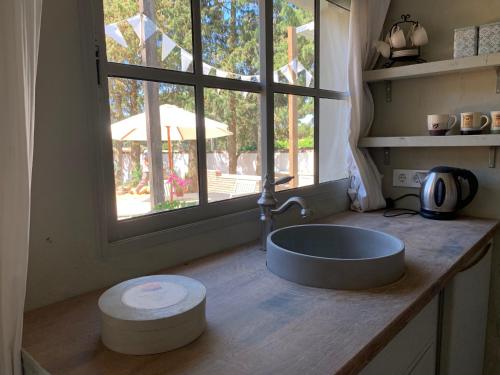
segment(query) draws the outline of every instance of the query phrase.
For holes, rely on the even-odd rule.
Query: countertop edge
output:
[[[370,342],[366,345],[337,371],[334,375],[351,375],[358,374],[370,361],[374,359],[397,334],[422,311],[424,307],[446,287],[446,286],[474,256],[480,250],[485,246],[493,239],[495,232],[500,226],[500,221],[486,233],[486,234],[467,251],[461,257],[452,267],[439,278],[416,299],[407,309],[403,311],[390,323]]]

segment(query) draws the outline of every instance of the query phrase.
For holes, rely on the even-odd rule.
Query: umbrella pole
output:
[[[167,129],[168,145],[168,152],[169,164],[170,174],[173,174],[174,169],[173,164],[172,144],[171,139],[170,127],[168,125]],[[170,183],[170,202],[173,202],[173,185],[174,184]]]

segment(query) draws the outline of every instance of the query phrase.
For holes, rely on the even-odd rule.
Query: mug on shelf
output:
[[[417,23],[418,24],[413,24],[410,31],[410,36],[409,38],[414,46],[422,46],[428,43],[428,36],[426,31],[425,28],[421,25]]]
[[[406,41],[404,33],[402,29],[397,25],[394,25],[390,32],[390,43],[393,48],[404,48],[406,45]]]
[[[428,130],[430,135],[436,135],[440,136],[444,135],[453,128],[454,128],[457,123],[457,116],[448,114],[433,114],[427,116]],[[452,120],[452,122],[449,121]]]
[[[479,112],[462,112],[461,115],[461,134],[479,134],[485,128],[490,124],[490,120],[488,116],[483,114]],[[482,119],[485,119],[485,123],[481,125]]]
[[[492,111],[490,112],[491,116],[491,133],[496,134],[500,134],[500,111]]]

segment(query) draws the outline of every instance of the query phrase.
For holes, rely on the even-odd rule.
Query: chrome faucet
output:
[[[284,184],[292,180],[295,176],[287,176],[279,179],[274,182],[270,181],[267,175],[266,176],[262,192],[262,193],[257,202],[260,208],[261,236],[261,244],[262,250],[267,251],[267,238],[270,232],[272,232],[274,227],[274,215],[278,215],[285,212],[294,205],[298,205],[301,209],[300,214],[303,219],[311,215],[311,211],[302,197],[295,196],[291,197],[278,208],[276,206],[278,202],[274,195],[274,186]]]

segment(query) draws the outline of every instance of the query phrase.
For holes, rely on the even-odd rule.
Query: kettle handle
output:
[[[478,191],[478,181],[475,175],[471,171],[463,169],[457,169],[456,175],[463,178],[468,181],[469,187],[469,193],[467,197],[462,200],[461,196],[457,204],[457,209],[461,209],[468,205],[474,198]]]

